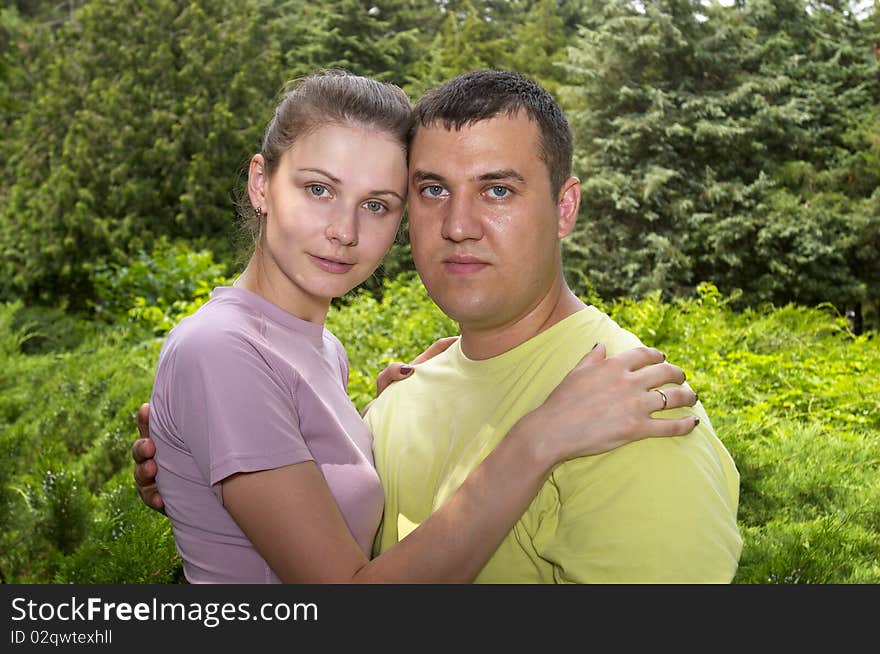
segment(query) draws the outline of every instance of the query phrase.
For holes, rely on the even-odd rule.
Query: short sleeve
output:
[[[288,371],[287,378],[262,354],[258,345],[235,331],[207,330],[207,333],[192,334],[174,349],[172,364],[167,371],[168,406],[172,408],[174,425],[207,482],[213,486],[234,473],[271,469],[313,459],[300,431],[295,399],[295,380]]]
[[[342,344],[334,335],[330,334],[331,340],[335,349],[340,369],[341,378],[343,389],[347,391],[350,375],[350,367],[346,351]]]
[[[559,502],[556,512],[543,521],[535,540],[540,555],[553,564],[555,581],[559,583],[730,583],[736,571],[742,545],[736,522],[737,498],[731,491],[724,461],[718,459],[719,451],[712,444],[711,428],[704,428],[704,433],[669,439],[647,439],[598,456],[576,459],[560,466],[554,474],[559,490]]]

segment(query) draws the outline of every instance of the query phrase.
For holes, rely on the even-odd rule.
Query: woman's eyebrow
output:
[[[299,168],[298,171],[301,172],[308,172],[317,173],[327,178],[335,183],[339,183],[342,181],[336,177],[328,172],[318,168]]]
[[[373,190],[368,193],[368,195],[391,195],[396,197],[403,202],[406,199],[397,192],[393,190]]]
[[[318,168],[298,168],[297,172],[308,172],[320,174],[336,184],[340,184],[341,180],[328,172]],[[405,198],[395,191],[390,189],[378,189],[369,191],[367,195],[392,195],[405,202]]]

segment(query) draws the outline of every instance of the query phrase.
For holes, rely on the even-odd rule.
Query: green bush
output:
[[[94,282],[98,299],[94,304],[95,315],[109,322],[131,320],[148,326],[158,335],[164,335],[183,317],[191,313],[208,300],[214,287],[231,283],[225,276],[225,267],[215,262],[209,250],[193,251],[183,244],[172,244],[162,241],[151,254],[141,253],[128,265],[101,264],[96,267]]]
[[[438,338],[458,334],[457,325],[446,316],[433,304],[415,273],[405,273],[393,280],[384,280],[382,290],[382,296],[379,300],[365,291],[360,291],[345,303],[331,309],[325,325],[341,340],[347,351],[350,364],[349,395],[360,410],[375,396],[375,376],[392,361],[410,361]]]
[[[67,558],[76,554],[93,532],[95,512],[100,513],[102,488],[121,470],[126,470],[130,481],[130,445],[136,434],[135,417],[138,405],[149,398],[153,372],[161,341],[134,325],[83,328],[86,334],[81,344],[70,351],[26,354],[19,348],[4,347],[0,357],[0,453],[0,579],[13,582],[48,581]],[[2,319],[15,311],[17,305],[0,305],[0,323],[8,328],[10,321]],[[16,341],[3,332],[0,342]]]
[[[655,295],[640,301],[619,300],[603,306],[616,320],[683,367],[707,411],[718,434],[733,456],[741,475],[739,522],[745,545],[735,583],[880,583],[880,416],[875,412],[880,391],[880,350],[875,332],[855,337],[847,331],[845,322],[832,308],[763,307],[737,313],[713,285],[701,285],[698,297],[666,304]],[[135,411],[149,395],[161,340],[134,322],[89,329],[81,344],[68,351],[25,354],[20,346],[29,333],[12,327],[20,305],[0,305],[0,425],[0,578],[9,582],[177,583],[183,579],[168,520],[142,505],[131,482],[130,444],[136,438]],[[392,360],[409,361],[438,338],[456,333],[456,326],[433,305],[416,277],[408,275],[384,282],[380,300],[362,291],[332,307],[327,324],[348,348],[351,367],[350,397],[360,408],[373,397],[375,375]]]
[[[96,502],[99,507],[86,539],[76,551],[61,562],[52,580],[56,583],[177,583],[183,581],[181,562],[174,545],[170,522],[159,513],[147,508],[133,491],[130,472],[126,468],[113,478],[98,496]]]
[[[880,580],[880,425],[877,402],[880,397],[880,350],[875,332],[854,337],[833,307],[771,307],[735,312],[712,284],[703,284],[696,300],[664,303],[655,295],[641,302],[620,300],[611,309],[615,318],[649,344],[665,350],[672,361],[682,366],[711,418],[715,430],[731,452],[741,474],[739,521],[745,542],[736,583],[853,583]]]

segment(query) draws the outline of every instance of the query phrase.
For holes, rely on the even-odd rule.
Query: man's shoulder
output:
[[[709,492],[723,497],[734,506],[738,501],[739,474],[730,454],[706,422],[702,422],[693,432],[685,436],[644,438],[602,454],[570,460],[557,467],[552,476],[559,489],[561,501],[570,498],[601,498],[603,492],[646,498],[670,494],[682,500]]]
[[[579,319],[571,325],[570,329],[587,329],[590,336],[596,341],[605,344],[609,356],[636,347],[643,346],[642,341],[636,334],[621,326],[608,314],[593,305],[589,305],[576,314]]]
[[[633,334],[620,326],[609,316],[594,306],[587,306],[565,318],[560,322],[518,346],[515,351],[504,354],[520,365],[527,365],[536,358],[541,359],[545,365],[564,374],[574,365],[598,342],[604,342],[610,355],[641,345],[641,341]],[[442,353],[418,365],[415,375],[391,384],[372,405],[368,414],[373,413],[374,417],[393,407],[410,405],[415,401],[456,388],[465,378],[470,384],[484,376],[490,376],[494,368],[489,366],[482,374],[472,365],[461,366],[461,352],[456,344]]]
[[[445,351],[424,362],[417,364],[414,374],[406,378],[392,383],[371,404],[365,416],[368,422],[375,421],[380,415],[386,415],[388,411],[397,408],[412,406],[414,402],[423,400],[425,393],[436,393],[442,384],[454,377],[455,371],[453,353],[449,351],[454,349],[458,346],[454,345]]]

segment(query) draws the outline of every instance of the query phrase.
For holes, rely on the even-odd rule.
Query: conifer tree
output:
[[[878,260],[875,220],[864,207],[876,185],[875,173],[861,165],[862,187],[848,181],[865,150],[865,125],[873,125],[878,103],[877,62],[871,54],[868,21],[858,22],[840,3],[772,2],[761,0],[728,7],[684,0],[644,3],[643,11],[628,2],[608,2],[596,27],[583,30],[570,54],[573,85],[565,89],[578,139],[577,169],[584,182],[583,212],[577,232],[569,245],[570,276],[608,296],[643,293],[658,288],[672,295],[685,293],[702,280],[716,281],[726,293],[739,287],[750,301],[850,302],[867,297],[871,261]]]
[[[124,262],[131,252],[148,249],[159,235],[190,239],[196,247],[209,243],[227,253],[236,218],[232,200],[245,154],[259,146],[259,131],[271,112],[271,101],[281,82],[276,54],[267,49],[264,22],[252,2],[230,3],[218,0],[197,3],[163,0],[147,4],[125,1],[91,0],[76,13],[76,20],[59,28],[45,49],[46,55],[26,110],[13,121],[5,147],[16,154],[6,164],[12,175],[0,213],[0,295],[47,302],[60,301],[82,307],[92,294],[91,274],[98,259]]]

